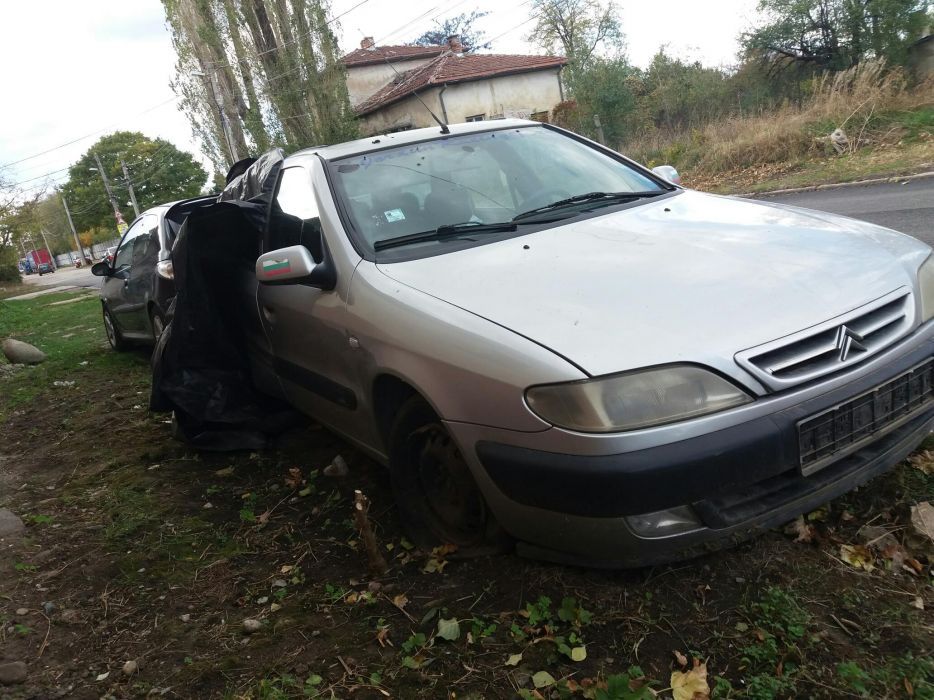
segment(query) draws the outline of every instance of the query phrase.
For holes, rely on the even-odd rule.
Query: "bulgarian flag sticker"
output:
[[[291,272],[291,267],[289,259],[282,259],[280,260],[267,260],[262,263],[263,272],[268,276],[272,276],[284,274]]]

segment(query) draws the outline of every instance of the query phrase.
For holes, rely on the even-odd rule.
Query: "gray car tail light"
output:
[[[779,390],[821,377],[863,361],[889,346],[908,332],[913,324],[915,315],[910,292],[907,288],[902,288],[853,311],[798,333],[741,352],[736,355],[737,362],[770,389]]]

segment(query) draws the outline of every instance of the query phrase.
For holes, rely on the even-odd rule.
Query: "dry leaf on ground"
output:
[[[674,700],[708,700],[710,691],[707,681],[707,669],[705,663],[701,663],[695,659],[693,668],[689,672],[673,671],[670,679],[670,683]]]
[[[934,451],[928,450],[924,450],[909,457],[908,460],[909,464],[919,470],[928,475],[934,475]]]
[[[911,521],[914,528],[917,533],[927,538],[929,542],[934,543],[934,507],[928,501],[923,501],[911,507]]]
[[[798,518],[787,525],[784,530],[785,534],[791,535],[795,536],[794,542],[808,543],[812,542],[816,533],[815,528],[805,522],[804,516],[799,516]]]
[[[840,552],[840,557],[843,561],[857,569],[862,569],[868,572],[874,570],[874,557],[869,548],[864,545],[846,545],[841,545]]]

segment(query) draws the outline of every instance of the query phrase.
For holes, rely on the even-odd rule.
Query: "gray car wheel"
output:
[[[150,319],[154,342],[158,343],[159,340],[165,328],[165,321],[163,315],[157,308],[153,307],[150,312]]]
[[[456,544],[461,555],[472,556],[502,551],[508,547],[509,539],[490,511],[460,451],[441,421],[428,404],[419,397],[412,397],[399,409],[391,434],[390,462],[393,490],[403,523],[412,540],[422,549],[430,549],[441,544]]]
[[[124,351],[128,348],[128,344],[124,339],[109,310],[105,307],[103,310],[103,318],[106,336],[113,350],[120,352]]]

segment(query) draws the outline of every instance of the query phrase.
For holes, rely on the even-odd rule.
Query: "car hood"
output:
[[[792,207],[685,191],[680,195],[510,239],[417,260],[379,265],[380,270],[391,278],[492,321],[553,350],[593,376],[670,362],[700,362],[737,377],[742,374],[732,358],[737,352],[801,330],[851,310],[901,287],[913,287],[916,270],[931,249],[913,238],[860,221]]]

